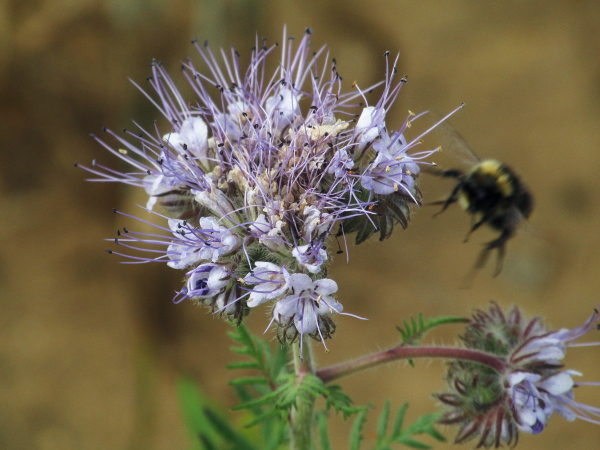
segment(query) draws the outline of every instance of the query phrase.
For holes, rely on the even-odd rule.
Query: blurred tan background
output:
[[[147,124],[159,115],[126,78],[144,82],[152,58],[163,61],[177,80],[180,60],[195,53],[189,43],[192,38],[209,39],[213,47],[234,45],[241,51],[251,48],[256,32],[278,42],[284,22],[292,35],[301,35],[306,26],[313,27],[315,44],[328,44],[348,87],[356,79],[363,86],[382,78],[384,50],[402,51],[399,68],[409,79],[387,123],[393,129],[409,109],[447,111],[464,101],[468,106],[452,122],[482,157],[498,157],[518,170],[536,197],[536,210],[530,226],[509,243],[504,273],[492,280],[491,265],[479,275],[469,291],[456,289],[478,255],[479,245],[494,235],[483,230],[462,244],[470,219],[456,207],[433,220],[431,207],[417,211],[407,232],[398,231],[387,243],[372,242],[350,250],[350,265],[338,257],[329,274],[340,284],[340,299],[348,311],[371,319],[366,322],[342,316],[328,354],[317,348],[318,363],[323,366],[392,345],[398,336],[393,326],[422,310],[427,315],[464,315],[494,299],[504,306],[519,304],[532,315],[543,315],[555,327],[578,326],[600,301],[600,4],[595,1],[345,1],[37,0],[0,2],[1,227],[0,232],[0,449],[176,449],[192,447],[177,405],[174,381],[183,374],[192,376],[212,398],[231,406],[235,401],[224,365],[235,359],[229,352],[228,325],[189,304],[172,305],[171,299],[182,274],[160,265],[124,266],[104,252],[104,239],[131,223],[111,213],[113,206],[137,215],[144,195],[117,185],[87,183],[85,173],[72,167],[74,162],[113,161],[88,135],[105,125],[115,129],[130,126],[132,118]],[[340,381],[358,403],[373,402],[378,409],[389,396],[397,409],[404,400],[411,403],[408,420],[436,408],[429,394],[443,389],[441,361],[418,361],[415,369],[399,363]],[[521,436],[520,449],[596,449],[600,440],[600,427],[579,421],[571,425],[556,416],[541,436]],[[570,350],[568,367],[583,371],[585,381],[600,381],[600,347]],[[427,201],[443,198],[453,184],[447,180],[423,179],[421,185]],[[330,431],[337,448],[346,448],[347,427],[334,419]],[[600,387],[577,390],[578,398],[600,407]],[[253,329],[261,332],[268,319],[256,310],[248,321]],[[453,343],[458,327],[436,335],[435,342]],[[375,429],[375,413],[368,424]]]

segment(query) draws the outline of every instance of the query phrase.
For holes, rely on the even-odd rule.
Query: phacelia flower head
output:
[[[96,175],[96,181],[120,182],[144,188],[149,197],[145,208],[168,222],[166,226],[155,225],[158,231],[155,235],[127,230],[115,240],[120,246],[148,252],[141,255],[124,255],[138,262],[163,261],[171,267],[187,271],[184,286],[175,301],[190,299],[240,321],[249,309],[268,302],[273,305],[273,316],[284,342],[292,341],[298,336],[310,335],[321,340],[330,337],[335,329],[331,316],[343,308],[333,296],[338,286],[326,278],[326,265],[332,260],[328,242],[333,234],[355,233],[358,244],[378,230],[381,239],[388,238],[396,224],[407,227],[411,206],[419,203],[420,193],[416,185],[420,163],[435,150],[415,152],[425,132],[410,141],[403,135],[417,117],[411,112],[395,132],[388,129],[385,118],[407,78],[399,78],[386,52],[384,81],[363,90],[353,83],[350,92],[344,92],[335,60],[329,60],[325,47],[312,52],[309,29],[299,41],[284,35],[281,47],[257,39],[247,67],[242,67],[237,50],[213,52],[207,44],[193,43],[204,67],[198,68],[188,59],[182,65],[183,75],[196,96],[186,100],[161,63],[153,63],[149,93],[140,88],[169,125],[162,132],[158,121],[150,131],[136,124],[136,131],[124,130],[122,134],[104,128],[105,133],[116,145],[94,135],[99,144],[133,168],[122,173],[97,163],[83,168]],[[366,97],[377,88],[381,95],[370,104]],[[270,58],[278,64],[273,73],[267,68]]]
[[[575,342],[589,331],[599,328],[600,316],[597,309],[584,324],[573,329],[548,330],[537,317],[527,322],[516,307],[506,316],[496,303],[487,311],[476,311],[462,338],[468,348],[485,352],[498,357],[503,367],[500,371],[475,362],[455,361],[450,363],[447,377],[449,392],[435,396],[450,408],[440,422],[447,424],[457,424],[460,428],[454,442],[461,443],[477,438],[477,448],[499,447],[503,445],[516,445],[519,431],[531,434],[538,434],[544,430],[550,417],[555,413],[570,421],[578,418],[600,425],[600,408],[583,404],[574,400],[574,388],[583,385],[593,385],[600,386],[600,382],[587,383],[574,381],[582,374],[574,370],[564,370],[563,361],[567,347],[600,345],[600,341],[582,344]]]

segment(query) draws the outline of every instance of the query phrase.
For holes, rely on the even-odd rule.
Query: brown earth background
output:
[[[105,126],[120,130],[136,119],[147,125],[159,115],[127,79],[144,82],[152,58],[162,61],[177,80],[180,60],[194,54],[190,39],[209,39],[213,48],[234,46],[244,53],[253,45],[255,33],[279,41],[283,24],[299,37],[307,25],[313,28],[315,45],[328,44],[348,89],[354,79],[364,86],[381,78],[384,68],[383,52],[402,52],[398,69],[410,79],[386,121],[393,130],[409,110],[448,111],[463,101],[468,106],[452,122],[482,157],[497,157],[517,169],[536,197],[536,211],[529,225],[510,244],[503,274],[492,280],[490,267],[480,274],[469,291],[456,288],[474,261],[482,243],[494,235],[483,230],[462,244],[470,219],[456,207],[433,220],[431,207],[417,211],[407,232],[398,231],[390,240],[350,248],[350,264],[338,257],[329,273],[340,285],[339,297],[347,311],[370,318],[367,322],[341,316],[328,354],[316,347],[318,364],[324,366],[392,345],[398,338],[394,326],[421,311],[428,315],[466,315],[494,299],[504,306],[519,304],[531,315],[542,315],[555,327],[578,326],[600,301],[600,4],[596,1],[336,1],[42,0],[0,1],[0,162],[0,305],[0,449],[192,449],[176,400],[175,381],[184,374],[193,377],[209,397],[229,407],[236,402],[224,366],[236,358],[229,352],[228,325],[190,304],[173,305],[170,300],[182,274],[162,265],[124,266],[104,252],[105,239],[130,222],[111,213],[113,207],[139,215],[144,194],[119,185],[85,183],[86,174],[72,166],[75,161],[115,161],[87,136]],[[367,425],[374,431],[376,414],[388,397],[395,408],[409,401],[408,421],[437,407],[429,394],[442,390],[443,362],[418,360],[414,369],[401,362],[340,381],[358,404],[373,402],[376,410]],[[596,449],[600,440],[600,427],[583,422],[568,423],[555,416],[541,436],[521,436],[520,449]],[[568,367],[583,371],[585,381],[600,380],[600,348],[570,349]],[[452,183],[424,177],[421,184],[426,202],[444,197]],[[336,448],[346,448],[347,426],[334,419],[329,429]],[[600,388],[580,388],[576,398],[600,407]],[[266,309],[253,312],[248,324],[259,333],[267,322]],[[435,343],[453,343],[460,328],[450,328],[435,335]],[[374,442],[368,435],[365,448]]]

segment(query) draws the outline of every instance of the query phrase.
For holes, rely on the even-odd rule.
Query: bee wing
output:
[[[466,141],[449,121],[445,120],[438,125],[432,132],[440,142],[442,150],[441,155],[447,155],[453,168],[461,169],[465,170],[482,161],[479,157]],[[435,121],[440,121],[442,117],[435,113],[430,113]],[[434,169],[431,173],[436,173]]]

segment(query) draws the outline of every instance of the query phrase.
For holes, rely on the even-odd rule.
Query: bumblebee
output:
[[[533,196],[515,172],[502,162],[492,159],[481,160],[456,131],[452,129],[454,147],[458,146],[461,153],[469,157],[471,167],[467,170],[456,169],[427,171],[436,175],[447,178],[455,178],[457,182],[448,199],[431,203],[435,205],[442,205],[442,209],[435,216],[439,215],[454,203],[458,202],[472,217],[472,225],[465,239],[465,243],[474,231],[485,224],[500,233],[497,238],[486,243],[477,260],[474,269],[478,270],[485,266],[490,254],[494,249],[498,252],[494,278],[500,274],[505,254],[505,247],[508,240],[513,237],[520,225],[530,217],[534,205]]]

